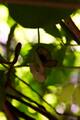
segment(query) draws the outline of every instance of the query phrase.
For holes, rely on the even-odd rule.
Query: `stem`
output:
[[[7,71],[6,77],[7,81],[6,79],[6,86],[5,84],[6,87],[10,85],[11,85],[11,78],[10,80],[11,73],[14,68],[14,64],[17,62],[19,54],[20,54],[21,46],[22,46],[20,42],[16,45],[15,51],[15,55],[13,60],[9,66],[8,73]]]
[[[56,69],[80,69],[80,66],[55,66]],[[53,68],[55,67],[53,66],[52,66]]]
[[[11,59],[9,58],[10,56],[10,49],[11,43],[13,36],[14,31],[17,25],[16,23],[11,27],[10,32],[8,36],[8,39],[6,44],[6,48],[7,60]]]
[[[32,118],[29,116],[20,111],[15,107],[12,105],[11,104],[8,100],[6,100],[6,104],[8,107],[9,111],[11,111],[14,115],[15,116],[24,118],[26,120],[34,120],[34,118]],[[14,119],[12,120],[17,120],[18,119]],[[9,119],[11,120],[13,119]]]
[[[77,43],[78,44],[80,44],[79,37],[80,39],[80,31],[70,17],[69,18],[64,21],[65,22],[61,21],[60,23],[64,30],[66,30],[66,32],[70,33],[70,34]]]
[[[58,69],[80,69],[80,66],[53,66],[55,65],[51,66],[50,65],[49,69],[53,68]],[[20,66],[23,67],[27,67],[25,66]],[[16,68],[18,67],[17,65]]]
[[[23,100],[19,97],[8,94],[7,95],[7,96],[13,99],[15,99],[23,104],[25,104],[25,105],[30,107],[35,110],[35,111],[40,113],[51,120],[57,120],[57,118],[49,113],[50,112],[46,112],[45,110],[40,109],[37,107]]]
[[[54,108],[53,108],[51,104],[50,104],[45,100],[44,100],[40,94],[34,89],[26,82],[16,75],[13,75],[26,85],[34,92],[41,98],[39,99],[41,99],[49,106],[56,112]]]
[[[14,93],[15,92],[19,95],[24,98],[30,102],[34,103],[40,108],[45,110],[44,106],[43,106],[39,104],[35,101],[21,93],[17,90],[11,86],[10,87],[13,91],[14,89]]]
[[[40,32],[38,27],[38,47],[40,44]]]
[[[13,67],[15,68],[26,67],[30,67],[30,65],[26,64],[28,65],[17,65]]]
[[[74,35],[78,40],[79,40],[80,36],[80,31],[71,18],[72,17],[68,17],[68,18],[64,20],[64,23],[68,28]],[[80,43],[80,41],[77,41],[78,42]]]

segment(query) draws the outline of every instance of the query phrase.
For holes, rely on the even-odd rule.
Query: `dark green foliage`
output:
[[[56,37],[60,37],[61,39],[61,35],[58,29],[54,23],[54,19],[52,23],[45,26],[44,29],[46,32]],[[54,18],[55,20],[55,17]]]
[[[31,6],[23,5],[9,4],[8,6],[10,11],[10,15],[19,23],[23,26],[26,27],[30,27],[28,28],[33,27],[31,28],[35,27],[33,28],[43,27],[43,28],[47,26],[47,25],[53,23],[51,24],[59,23],[59,21],[63,18],[65,18],[72,13],[73,10],[63,9],[56,9],[58,8],[52,9],[54,8],[41,7]]]

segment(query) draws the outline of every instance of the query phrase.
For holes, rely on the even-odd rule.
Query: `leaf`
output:
[[[71,84],[69,84],[67,85],[62,88],[62,91],[60,95],[59,96],[59,101],[64,103],[69,104],[72,102],[72,97],[74,90],[74,86]]]
[[[40,64],[40,68],[38,72],[37,69],[34,65],[35,64],[30,64],[30,68],[31,72],[32,73],[34,78],[40,82],[43,82],[45,79],[44,67],[41,65]]]
[[[39,52],[38,51],[37,49],[39,48],[37,47],[41,48],[40,51],[42,52],[46,52],[42,50],[47,50],[48,52],[49,53],[44,53],[48,56],[46,57],[51,59],[49,60],[55,60],[56,58],[55,59],[56,54],[55,56],[57,48],[57,47],[52,44],[46,44],[40,43],[39,45],[37,44],[31,45],[31,48],[29,43],[29,49],[27,49],[27,45],[22,48],[22,52],[21,55],[22,55],[24,59],[23,63],[24,62],[23,64],[28,64],[34,62],[36,62],[35,56],[33,59],[33,55],[35,55],[35,51]],[[25,50],[25,51],[24,52],[24,50]],[[53,51],[55,52],[52,52]],[[40,61],[40,60],[39,59],[39,61]]]
[[[55,67],[52,69],[48,69],[46,72],[47,76],[46,85],[56,85],[61,86],[67,83],[69,80],[70,71],[68,71],[63,69],[55,68]]]
[[[48,33],[56,37],[60,37],[61,39],[61,35],[55,24],[50,24],[52,25],[49,24],[45,26],[44,30]]]
[[[73,96],[73,103],[74,103],[80,106],[80,85],[78,85],[75,89]]]
[[[10,14],[14,20],[23,26],[23,27],[36,28],[40,27],[45,28],[48,26],[50,26],[60,22],[61,19],[66,18],[68,17],[66,16],[68,16],[75,10],[62,9],[43,7],[25,5],[9,4],[8,5],[8,6]],[[55,36],[55,32],[53,28],[53,32]],[[26,10],[26,15],[25,13]]]
[[[67,47],[65,55],[64,60],[63,62],[64,66],[74,66],[75,60],[76,60],[75,51],[73,49],[72,51],[70,47]]]
[[[43,82],[45,79],[45,69],[36,51],[34,51],[33,54],[32,59],[32,63],[30,63],[30,69],[35,79],[36,79],[41,82]]]

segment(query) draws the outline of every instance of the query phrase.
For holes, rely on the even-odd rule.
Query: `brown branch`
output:
[[[51,8],[62,8],[73,9],[74,8],[75,9],[80,8],[80,3],[79,2],[75,3],[69,2],[55,2],[47,0],[33,0],[35,1],[31,0],[1,0],[0,2],[3,3],[1,2],[6,3],[10,3],[23,4],[30,5],[39,6],[43,6]]]
[[[69,20],[66,20],[66,22],[62,21],[60,22],[60,24],[63,29],[66,32],[67,36],[66,36],[67,42],[69,42],[69,43],[66,44],[68,46],[70,44],[70,41],[71,40],[70,37],[75,40],[74,40],[78,45],[80,45],[80,40],[79,40],[80,39],[80,32],[79,29],[76,27],[76,25],[73,23],[73,21],[70,20],[70,23]],[[70,39],[70,40],[69,39]]]
[[[77,43],[80,44],[80,40],[79,42],[80,36],[80,31],[76,25],[75,24],[70,17],[66,19],[64,23],[73,36],[75,36],[76,40]]]

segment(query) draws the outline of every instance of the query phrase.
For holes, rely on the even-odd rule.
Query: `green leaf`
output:
[[[73,103],[74,103],[80,106],[80,85],[78,85],[75,89],[73,96]]]
[[[60,37],[61,39],[61,35],[59,31],[55,25],[56,24],[50,24],[52,25],[48,24],[50,25],[45,26],[45,28],[44,28],[46,32],[56,37]]]
[[[72,96],[74,91],[74,86],[71,84],[69,84],[65,86],[62,88],[62,91],[60,95],[59,96],[59,100],[62,104],[62,102],[67,104],[71,104],[72,100]]]
[[[68,82],[69,80],[70,71],[69,71],[62,69],[57,68],[53,68],[53,69],[50,70],[50,68],[47,72],[47,80],[45,81],[46,83],[46,85],[57,85],[61,86]]]

